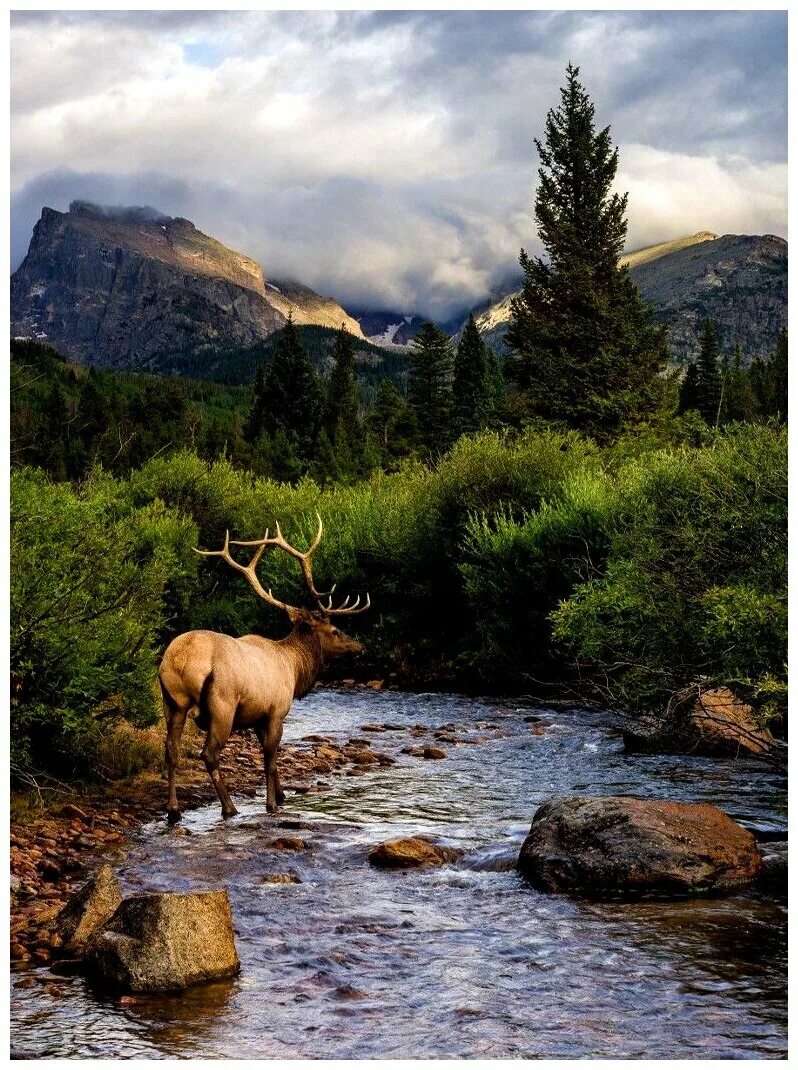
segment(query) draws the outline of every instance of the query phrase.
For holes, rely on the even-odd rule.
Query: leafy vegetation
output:
[[[139,723],[158,715],[153,686],[158,651],[168,636],[189,627],[278,635],[286,629],[281,615],[259,603],[222,562],[198,563],[190,546],[218,547],[228,528],[242,538],[255,538],[276,519],[297,543],[310,539],[317,507],[327,528],[318,556],[317,581],[345,593],[370,591],[374,609],[352,623],[368,646],[362,671],[456,680],[480,687],[530,687],[531,680],[588,678],[603,685],[608,700],[631,710],[657,708],[673,691],[698,677],[743,688],[756,699],[772,701],[784,684],[786,652],[786,431],[775,426],[739,426],[708,434],[706,445],[647,443],[628,438],[602,449],[571,431],[488,432],[461,440],[432,467],[410,460],[392,475],[379,472],[354,486],[321,486],[307,477],[294,486],[256,477],[223,459],[209,463],[188,450],[155,458],[123,480],[96,473],[79,486],[52,483],[40,472],[23,469],[12,480],[12,663],[16,691],[12,716],[16,763],[62,770],[88,768],[108,717],[121,714]],[[304,597],[300,576],[283,554],[262,561],[263,580],[291,601]]]

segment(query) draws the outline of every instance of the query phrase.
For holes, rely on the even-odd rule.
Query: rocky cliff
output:
[[[202,233],[187,219],[166,217],[153,209],[105,209],[75,201],[67,214],[45,208],[35,227],[28,254],[11,279],[11,334],[45,340],[63,353],[81,362],[124,368],[145,367],[158,355],[251,346],[282,328],[290,311],[298,323],[344,324],[360,338],[360,326],[334,302],[296,284],[268,283],[259,264]]]
[[[731,353],[739,343],[747,363],[757,356],[769,357],[775,348],[779,332],[787,323],[787,241],[776,236],[714,235],[709,232],[700,232],[671,242],[661,243],[625,254],[620,261],[627,265],[644,298],[653,306],[656,320],[667,326],[670,346],[674,360],[687,360],[695,350],[701,324],[707,316],[713,320],[718,330],[724,350]],[[484,338],[501,352],[514,292],[500,297],[477,317],[477,324]]]
[[[667,326],[671,351],[676,359],[685,360],[695,352],[701,324],[708,317],[715,324],[722,347],[729,355],[739,343],[746,364],[756,357],[768,358],[773,354],[780,330],[787,325],[787,303],[788,247],[786,240],[776,236],[725,235],[716,239],[674,252],[661,259],[632,268],[631,273],[646,300],[654,307],[656,320]]]

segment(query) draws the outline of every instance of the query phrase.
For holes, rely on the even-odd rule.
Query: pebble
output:
[[[306,842],[301,837],[287,836],[281,836],[270,840],[265,846],[266,849],[278,850],[301,851],[307,848]]]

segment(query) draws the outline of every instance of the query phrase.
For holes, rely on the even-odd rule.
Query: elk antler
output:
[[[364,604],[360,606],[360,596],[350,607],[348,595],[340,607],[332,607],[332,595],[335,589],[335,584],[329,592],[318,592],[313,581],[311,559],[320,542],[323,532],[323,525],[321,517],[317,511],[318,530],[308,550],[302,552],[287,542],[282,534],[279,523],[275,523],[276,535],[270,538],[267,528],[263,539],[250,541],[230,540],[226,531],[224,548],[219,551],[195,551],[204,556],[220,556],[230,565],[246,577],[258,596],[275,606],[287,612],[294,608],[276,599],[270,590],[264,590],[256,574],[256,568],[267,547],[276,546],[300,562],[303,575],[309,591],[319,609],[328,616],[335,614],[349,614],[364,611],[370,607],[370,599],[368,593]],[[229,545],[251,547],[256,547],[256,551],[249,564],[245,566],[235,560],[230,553]],[[322,602],[322,598],[328,598],[327,606]]]

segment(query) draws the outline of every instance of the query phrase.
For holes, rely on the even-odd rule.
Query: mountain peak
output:
[[[12,277],[12,329],[15,334],[48,341],[76,360],[121,367],[146,366],[156,354],[166,351],[192,352],[202,348],[225,349],[255,345],[282,327],[291,313],[296,323],[340,327],[342,323],[356,336],[363,337],[358,324],[336,302],[298,284],[286,287],[267,284],[260,264],[201,231],[188,219],[168,216],[151,206],[103,206],[79,199],[64,213],[45,207],[34,231],[27,257]]]

